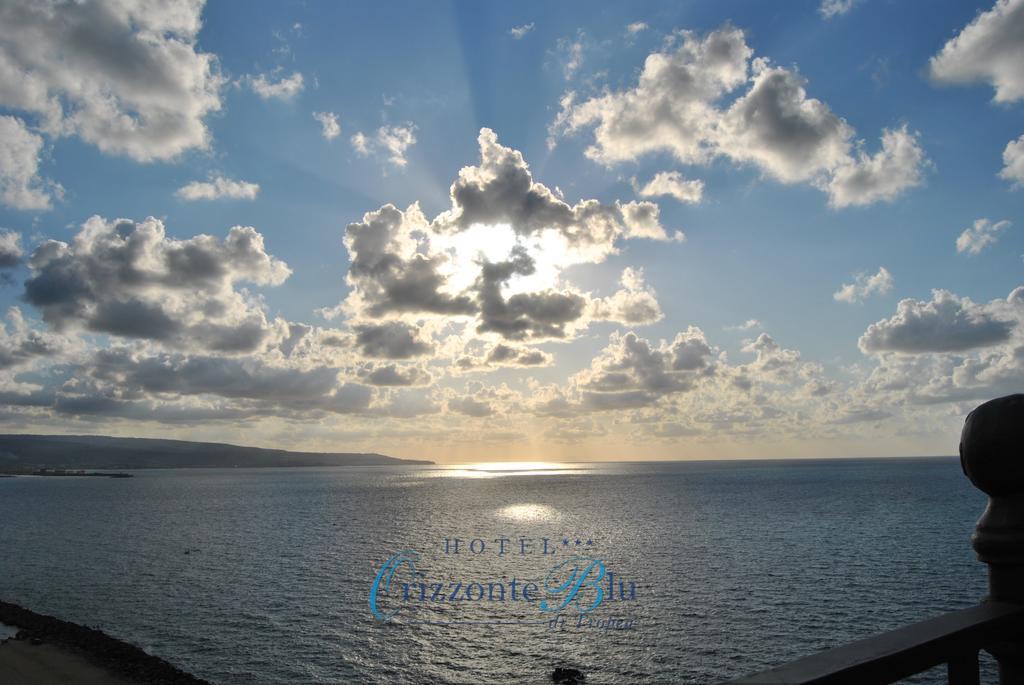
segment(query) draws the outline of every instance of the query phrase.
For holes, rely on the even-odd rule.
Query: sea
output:
[[[0,598],[63,619],[99,628],[214,683],[550,683],[554,668],[578,668],[589,683],[716,683],[978,602],[986,593],[986,574],[968,541],[986,501],[951,458],[781,460],[305,468],[139,470],[129,479],[41,477],[0,478]],[[941,667],[907,682],[944,683]]]

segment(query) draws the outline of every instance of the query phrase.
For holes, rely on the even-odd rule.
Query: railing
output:
[[[772,669],[730,681],[731,685],[885,685],[946,663],[949,685],[980,685],[978,653],[983,649],[994,656],[998,664],[1000,685],[1024,685],[1024,395],[1016,394],[984,403],[968,415],[961,435],[960,452],[962,469],[974,485],[989,495],[989,503],[971,539],[979,559],[989,566],[989,596],[980,604],[811,655]]]

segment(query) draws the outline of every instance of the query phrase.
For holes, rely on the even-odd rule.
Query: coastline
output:
[[[139,647],[112,637],[98,630],[34,612],[12,603],[0,601],[0,623],[18,629],[16,636],[0,642],[0,670],[21,679],[13,682],[36,683],[69,682],[124,683],[159,685],[210,685],[208,681],[196,678],[158,657],[148,654]]]

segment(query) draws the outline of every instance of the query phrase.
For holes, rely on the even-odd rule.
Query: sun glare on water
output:
[[[585,474],[588,470],[585,465],[571,463],[536,461],[525,461],[513,462],[484,462],[451,466],[440,471],[438,475],[450,477],[477,478],[489,478],[509,476],[523,476]]]
[[[520,522],[543,521],[550,521],[559,518],[560,514],[556,509],[550,506],[541,504],[524,503],[508,506],[501,509],[496,512],[497,517],[508,520]]]

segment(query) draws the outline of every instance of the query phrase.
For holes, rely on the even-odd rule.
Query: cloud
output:
[[[862,343],[868,342],[897,343],[888,345],[884,351],[895,351],[901,354],[877,354],[878,365],[855,391],[865,400],[877,406],[906,406],[929,407],[955,402],[965,403],[1018,392],[1024,379],[1024,287],[1018,287],[1005,299],[996,299],[986,304],[975,304],[968,299],[942,291],[935,291],[932,303],[918,303],[908,300],[908,312],[897,310],[897,316],[870,327],[861,340],[861,349],[869,354],[875,350]],[[881,334],[874,328],[882,325]]]
[[[20,243],[21,237],[18,232],[6,230],[0,230],[0,269],[8,269],[19,265],[24,254]]]
[[[484,261],[477,287],[477,299],[479,306],[477,333],[493,332],[508,340],[555,338],[566,338],[567,326],[581,318],[585,312],[586,298],[572,291],[548,289],[542,291],[516,294],[506,298],[502,291],[514,275],[530,276],[534,271],[534,262],[524,249],[515,248],[509,260],[495,263]]]
[[[548,230],[558,230],[571,246],[583,249],[592,248],[595,256],[602,257],[610,252],[616,239],[621,236],[666,240],[668,236],[658,222],[659,212],[656,204],[649,202],[635,202],[604,205],[595,200],[584,200],[570,207],[543,184],[534,181],[529,168],[519,151],[500,145],[494,131],[481,128],[478,139],[481,159],[479,166],[463,167],[450,190],[452,208],[435,218],[431,225],[437,231],[443,233],[467,229],[476,224],[509,224],[517,234],[524,236],[536,235]]]
[[[881,150],[873,156],[853,146],[854,129],[822,102],[807,96],[804,79],[796,71],[772,65],[766,58],[754,58],[742,30],[726,25],[702,37],[687,30],[676,35],[665,50],[648,55],[634,89],[611,91],[579,103],[572,92],[562,98],[561,109],[550,129],[552,134],[568,135],[592,128],[595,142],[585,151],[589,158],[606,165],[632,161],[649,153],[668,152],[683,164],[707,164],[719,156],[739,164],[753,166],[767,176],[783,183],[808,183],[828,193],[833,206],[840,207],[889,200],[921,182],[920,167],[925,163],[915,135],[903,128],[883,133]],[[731,95],[737,95],[727,107],[719,104]]]
[[[840,164],[835,170],[828,184],[829,204],[834,207],[861,206],[881,201],[891,201],[909,189],[923,184],[922,168],[928,164],[918,143],[918,135],[909,133],[905,125],[895,130],[884,129],[882,137],[882,149],[872,156],[859,149],[856,157]]]
[[[822,0],[818,10],[824,18],[829,19],[844,15],[849,12],[858,0]]]
[[[487,365],[506,366],[515,366],[532,367],[549,365],[552,361],[551,355],[534,348],[513,347],[505,344],[497,344],[487,354],[486,359]]]
[[[292,99],[304,89],[304,79],[301,73],[295,72],[290,76],[278,76],[270,74],[260,74],[256,76],[247,76],[245,81],[252,90],[263,100],[275,99],[288,101]]]
[[[750,318],[741,324],[725,327],[725,330],[738,331],[747,331],[762,327],[762,323],[757,319]]]
[[[345,302],[352,316],[375,319],[390,314],[415,313],[420,314],[471,315],[477,310],[469,294],[450,294],[445,288],[447,279],[439,269],[448,258],[442,254],[428,255],[421,252],[414,234],[421,234],[428,226],[417,204],[403,212],[392,205],[385,205],[376,211],[366,213],[361,221],[347,226],[344,242],[351,261],[346,281],[354,289]],[[324,313],[331,316],[340,314],[342,310],[329,310]]]
[[[893,414],[887,410],[872,408],[850,408],[834,419],[833,418],[832,423],[840,425],[847,424],[852,424],[864,422],[877,422],[886,420],[892,418]]]
[[[856,303],[876,294],[881,295],[888,293],[892,289],[894,282],[892,275],[885,267],[880,267],[877,273],[870,276],[866,273],[857,273],[853,283],[843,284],[840,289],[833,294],[833,298],[837,301],[851,303]]]
[[[450,189],[451,207],[428,221],[416,204],[403,211],[387,204],[347,227],[345,241],[351,262],[346,279],[352,290],[339,306],[321,311],[328,318],[346,313],[356,325],[379,325],[384,318],[412,322],[432,321],[471,326],[463,335],[508,341],[570,339],[596,318],[638,324],[657,321],[662,315],[653,291],[643,283],[641,273],[628,270],[624,276],[624,290],[601,300],[559,281],[560,271],[574,263],[599,262],[616,251],[618,241],[639,238],[664,240],[669,238],[660,224],[657,204],[646,202],[604,204],[588,199],[571,206],[534,179],[520,152],[500,145],[492,130],[480,130],[480,165],[463,167]],[[468,357],[461,369],[486,367],[488,363]],[[547,362],[547,358],[533,354],[530,362]]]
[[[934,290],[932,300],[928,302],[911,299],[901,300],[893,317],[871,324],[858,341],[859,348],[866,354],[893,352],[907,354],[959,352],[996,345],[1008,341],[1017,323],[1007,317],[1005,310],[1007,304],[1019,308],[1024,296],[1016,291],[1005,301],[995,301],[989,305],[979,305],[945,290]]]
[[[628,36],[635,36],[640,33],[648,29],[648,26],[645,22],[639,21],[631,23],[626,26],[626,32]]]
[[[0,372],[16,367],[23,367],[38,359],[52,357],[58,354],[68,344],[58,336],[32,329],[18,307],[10,307],[7,312],[6,323],[0,323]]]
[[[651,324],[663,319],[664,315],[658,303],[655,290],[645,283],[642,269],[626,268],[623,273],[620,282],[623,288],[609,297],[593,300],[591,304],[591,317],[596,320],[613,321],[630,326]]]
[[[943,84],[958,85],[989,82],[995,90],[994,101],[1000,103],[1010,103],[1024,98],[1024,71],[1020,66],[1024,60],[1024,0],[998,0],[989,11],[980,13],[953,38],[946,43],[940,52],[930,59],[929,72],[933,81]],[[1009,142],[1003,152],[1004,167],[998,175],[1018,188],[1024,179],[1024,135],[1016,140]]]
[[[1004,220],[993,223],[985,218],[976,219],[972,226],[964,230],[956,240],[956,245],[958,253],[966,253],[970,255],[977,255],[989,246],[995,244],[1004,230],[1012,225],[1010,221]]]
[[[404,387],[429,384],[433,380],[430,374],[420,368],[413,366],[400,367],[394,363],[389,365],[365,367],[359,374],[359,379],[369,385],[387,387]]]
[[[747,342],[741,350],[756,356],[755,362],[740,368],[741,373],[748,377],[754,377],[763,380],[779,382],[788,382],[807,374],[816,367],[802,362],[800,352],[796,350],[783,348],[768,333],[761,333],[755,340]]]
[[[540,367],[552,365],[553,359],[552,355],[536,348],[514,346],[499,342],[482,356],[475,356],[467,355],[459,357],[454,364],[454,370],[461,372],[474,372],[491,370],[504,367]]]
[[[946,43],[940,52],[930,59],[929,70],[931,78],[938,83],[959,85],[986,82],[995,88],[995,102],[1011,102],[1024,98],[1024,71],[1020,68],[1024,59],[1024,0],[998,0],[990,10],[979,14],[953,38]]]
[[[223,241],[205,234],[185,240],[167,238],[163,223],[151,217],[141,222],[124,219],[109,222],[95,215],[85,223],[70,244],[50,239],[36,248],[29,260],[31,275],[25,284],[25,300],[42,311],[44,321],[57,331],[80,328],[94,332],[162,343],[178,349],[191,347],[230,353],[254,351],[270,340],[286,334],[281,325],[267,320],[261,303],[247,292],[235,289],[236,282],[245,281],[258,285],[279,285],[292,273],[285,263],[266,253],[262,236],[251,227],[234,226]]]
[[[690,390],[702,379],[714,374],[715,352],[706,341],[703,332],[698,328],[690,326],[685,332],[679,332],[671,343],[663,342],[657,347],[633,333],[613,334],[609,345],[592,361],[591,366],[572,379],[580,391],[583,408],[600,411],[651,406],[663,397]]]
[[[332,140],[341,134],[341,128],[336,114],[332,112],[314,112],[312,117],[320,123],[322,135],[326,140]]]
[[[1003,158],[1004,166],[998,175],[1002,178],[1012,183],[1014,189],[1024,186],[1024,134],[1017,139],[1008,143],[1003,153]]]
[[[215,55],[197,51],[196,41],[201,25],[202,2],[191,0],[151,3],[103,1],[61,4],[59,8],[29,0],[14,0],[0,4],[0,106],[39,117],[39,128],[49,136],[77,135],[106,153],[124,155],[143,162],[171,159],[190,149],[207,149],[211,138],[204,117],[221,107],[220,91],[224,83]]]
[[[255,200],[260,190],[259,184],[233,180],[221,176],[217,176],[206,182],[193,181],[175,191],[175,196],[183,200],[189,201],[227,199],[238,199]]]
[[[38,173],[39,158],[43,145],[43,138],[30,132],[22,120],[11,116],[0,116],[0,202],[18,210],[49,210],[52,206],[52,198],[63,196],[63,187],[40,177]],[[2,85],[2,75],[0,75],[0,85]]]
[[[534,30],[535,26],[534,22],[530,22],[530,23],[511,28],[508,32],[515,40],[520,40],[526,36],[529,33]]]
[[[490,416],[494,414],[494,410],[490,404],[484,401],[478,400],[472,397],[466,396],[464,397],[452,398],[447,401],[448,410],[468,416],[476,418],[482,418]]]
[[[249,415],[287,415],[291,412],[300,412],[310,416],[327,413],[350,414],[368,411],[374,392],[364,384],[341,381],[338,369],[320,366],[302,368],[271,363],[254,357],[232,358],[202,354],[191,355],[169,352],[152,355],[140,354],[124,346],[97,351],[75,376],[59,388],[55,409],[63,413],[125,415],[139,419],[147,418],[140,410],[156,406],[189,412],[188,420],[193,422],[225,415],[232,419]]]
[[[557,45],[558,49],[561,54],[563,76],[567,81],[572,79],[582,64],[583,60],[583,35],[581,31],[576,40],[572,40],[564,38],[558,40]]]
[[[373,136],[369,137],[362,132],[358,132],[351,137],[351,144],[358,154],[362,156],[369,156],[373,154],[382,154],[386,156],[388,162],[396,167],[403,168],[408,164],[405,155],[406,150],[417,142],[415,135],[416,126],[408,122],[404,125],[386,125],[379,128]]]
[[[668,172],[659,172],[643,187],[634,186],[638,194],[643,197],[671,196],[680,202],[690,204],[697,204],[701,202],[704,190],[704,182],[700,180],[686,180],[678,170]]]
[[[356,344],[362,354],[368,357],[390,359],[406,359],[431,353],[433,349],[431,344],[420,339],[415,328],[401,322],[388,322],[380,324],[370,324],[358,325],[354,327],[356,334]]]

